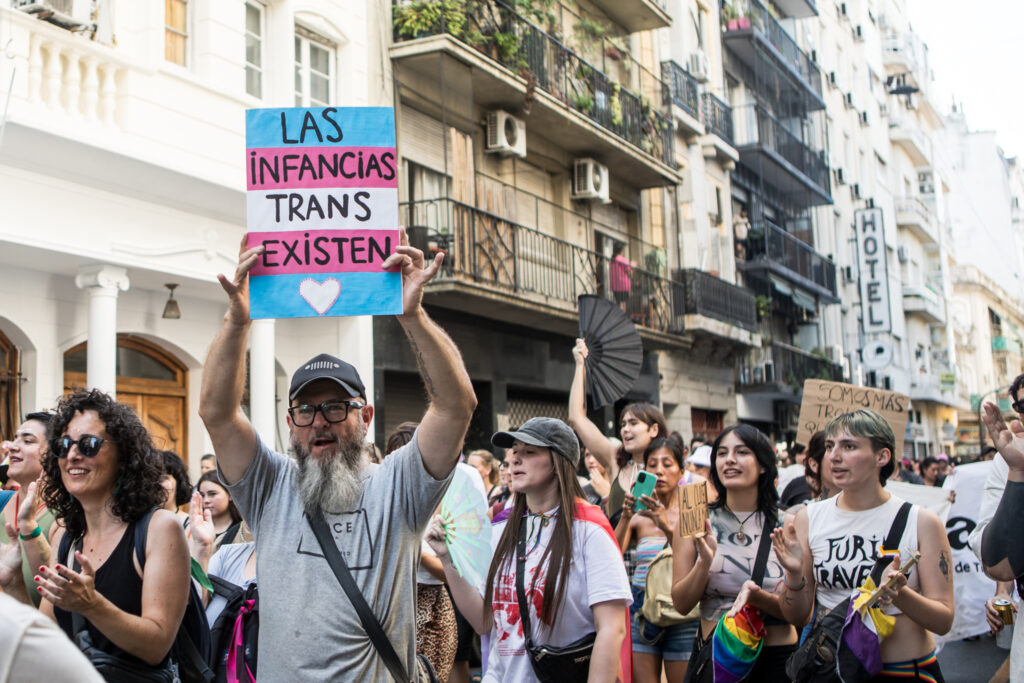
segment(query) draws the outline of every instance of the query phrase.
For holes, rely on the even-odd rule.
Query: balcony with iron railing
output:
[[[665,87],[660,79],[635,61],[615,52],[617,63],[629,59],[630,69],[620,69],[619,77],[636,89],[631,90],[614,77],[530,21],[501,0],[483,0],[472,3],[445,2],[442,13],[440,0],[411,3],[394,0],[393,10],[395,30],[391,58],[402,63],[399,75],[400,94],[421,98],[427,95],[424,84],[439,83],[444,70],[439,63],[440,55],[449,55],[472,69],[447,69],[452,79],[446,87],[472,91],[473,102],[486,108],[505,108],[511,100],[522,102],[529,92],[535,98],[530,115],[528,132],[532,130],[576,156],[594,156],[611,168],[622,181],[640,188],[676,183],[672,121],[663,98]],[[458,73],[468,73],[472,81],[463,85],[454,80]],[[607,64],[611,44],[599,56]],[[452,106],[439,101],[437,106]]]
[[[896,224],[901,227],[906,227],[925,244],[938,244],[938,238],[935,223],[935,215],[930,206],[920,198],[915,196],[895,197]]]
[[[932,156],[930,140],[913,114],[905,110],[897,110],[890,114],[889,123],[889,137],[892,143],[903,149],[910,158],[915,167],[929,166]]]
[[[816,109],[824,108],[822,93],[821,74],[817,66],[766,8],[756,0],[735,0],[723,6],[722,28],[725,45],[751,70],[755,70],[756,52],[754,44],[758,43],[805,88],[807,93],[814,100]]]
[[[745,393],[763,393],[781,397],[786,396],[794,397],[800,395],[805,379],[821,379],[833,381],[843,381],[843,368],[825,357],[779,342],[772,342],[762,348],[752,350],[740,358],[738,370],[738,391]]]
[[[685,306],[684,310],[686,314],[716,320],[754,333],[758,332],[757,314],[754,294],[749,290],[726,281],[707,272],[696,269],[685,269],[677,274],[677,280],[685,285]],[[692,325],[687,328],[693,330]]]
[[[802,241],[766,220],[753,221],[745,246],[745,259],[737,261],[737,267],[745,271],[767,271],[791,281],[816,294],[826,303],[838,303],[836,284],[836,267],[832,260],[816,251],[812,246]]]
[[[593,0],[593,4],[599,7],[612,21],[622,26],[630,33],[671,26],[672,19],[668,13],[667,0]]]
[[[444,251],[446,255],[442,268],[426,290],[431,303],[532,326],[547,326],[553,318],[568,320],[575,318],[578,296],[591,293],[617,302],[645,335],[670,345],[681,344],[684,327],[683,285],[634,266],[622,270],[606,256],[475,207],[447,198],[401,203],[399,216],[409,232],[410,242],[428,252]]]
[[[663,61],[661,67],[661,76],[665,86],[664,98],[667,106],[675,105],[686,115],[691,131],[698,134],[704,133],[700,124],[702,117],[700,98],[700,89],[698,81],[690,72],[674,61]]]
[[[752,170],[765,177],[784,194],[800,199],[810,206],[832,203],[830,175],[824,152],[813,149],[761,106],[753,104],[733,108],[733,120],[735,128],[735,145],[740,153],[741,161]]]
[[[905,284],[902,291],[904,312],[908,315],[919,315],[927,322],[931,324],[944,324],[946,320],[945,301],[941,289],[929,282],[920,285],[914,284]]]
[[[709,133],[714,134],[730,145],[734,145],[734,124],[732,110],[725,102],[710,92],[704,92],[702,96],[702,106],[703,120]]]

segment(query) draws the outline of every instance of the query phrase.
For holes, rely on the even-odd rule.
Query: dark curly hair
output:
[[[163,471],[161,454],[153,448],[150,436],[137,414],[130,406],[117,402],[107,393],[94,389],[76,389],[72,394],[61,399],[49,424],[47,436],[50,442],[65,435],[69,424],[75,415],[87,411],[96,411],[108,435],[108,442],[116,448],[119,473],[118,484],[112,495],[111,508],[113,514],[126,523],[135,523],[152,509],[161,507],[167,495],[161,483]],[[85,515],[80,503],[65,489],[58,460],[51,446],[43,456],[43,469],[46,475],[42,493],[45,503],[74,540],[86,532]]]
[[[189,503],[192,493],[192,485],[189,474],[184,463],[178,454],[173,451],[167,450],[161,452],[164,475],[170,475],[175,481],[176,485],[175,506],[180,507]]]

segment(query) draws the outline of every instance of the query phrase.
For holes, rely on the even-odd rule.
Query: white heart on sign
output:
[[[308,277],[300,283],[299,292],[302,298],[320,315],[324,315],[333,305],[340,294],[341,288],[340,282],[334,278],[329,278],[322,283]]]

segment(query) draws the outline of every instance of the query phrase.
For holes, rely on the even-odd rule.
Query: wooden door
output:
[[[161,450],[170,450],[184,457],[185,405],[184,397],[174,396],[138,394],[118,390],[118,401],[132,406],[149,432],[155,447]]]

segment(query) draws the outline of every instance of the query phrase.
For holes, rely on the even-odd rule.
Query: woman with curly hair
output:
[[[42,496],[61,528],[55,535],[50,565],[42,568],[35,589],[44,597],[40,609],[57,620],[57,624],[85,650],[88,645],[136,665],[164,669],[189,596],[190,562],[185,535],[174,514],[161,508],[167,495],[161,483],[163,471],[161,458],[135,411],[100,390],[79,389],[60,401],[49,427],[50,446],[42,462],[46,478]],[[150,513],[144,567],[136,560],[134,546],[134,527]],[[61,543],[66,534],[71,543]],[[67,554],[55,549],[68,547]]]

